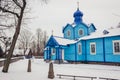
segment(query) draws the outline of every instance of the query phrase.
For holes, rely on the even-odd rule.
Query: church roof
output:
[[[56,41],[57,41],[59,45],[64,45],[73,44],[77,42],[78,41],[67,39],[66,39],[62,37],[53,36]]]
[[[79,7],[76,12],[75,12],[73,16],[75,17],[78,16],[78,17],[83,16],[83,14],[79,9]]]
[[[120,36],[120,28],[112,28],[114,29],[110,29],[102,31],[97,31],[97,30],[89,35],[90,36],[85,36],[79,39],[80,40],[85,40],[98,38],[109,37],[116,36]],[[109,33],[106,34],[103,32],[107,31]]]

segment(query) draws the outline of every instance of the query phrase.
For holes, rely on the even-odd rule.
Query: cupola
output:
[[[73,15],[74,19],[74,23],[77,24],[81,23],[82,22],[82,18],[83,14],[79,9],[79,1],[78,3],[78,7],[76,13],[75,11]]]

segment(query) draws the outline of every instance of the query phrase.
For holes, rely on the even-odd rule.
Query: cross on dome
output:
[[[79,2],[77,2],[77,7],[79,10]]]

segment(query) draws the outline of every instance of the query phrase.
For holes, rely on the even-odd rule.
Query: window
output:
[[[84,32],[81,28],[79,31],[78,29],[78,35],[80,36],[84,34]]]
[[[56,51],[56,49],[54,48],[52,48],[52,55],[55,55]]]
[[[81,54],[82,52],[81,43],[79,43],[78,46],[78,54]]]
[[[120,54],[120,40],[117,40],[113,41],[113,53],[116,54]]]
[[[70,36],[70,30],[67,31],[67,36]]]
[[[96,44],[94,43],[90,43],[90,53],[93,55],[97,54],[96,53]]]

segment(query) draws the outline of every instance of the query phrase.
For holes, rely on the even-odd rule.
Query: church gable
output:
[[[89,27],[89,34],[93,32],[95,32],[96,29],[93,23],[91,23]]]
[[[63,28],[63,30],[64,38],[69,39],[73,39],[73,33],[74,35],[73,30],[73,29],[72,25],[68,24]]]
[[[74,28],[75,34],[75,39],[78,38],[80,38],[84,36],[88,35],[88,29],[87,25],[86,25],[82,23],[78,25],[77,24]]]
[[[59,45],[57,41],[55,40],[53,36],[51,36],[46,45],[47,46],[52,46],[50,47],[54,46],[58,46]]]

